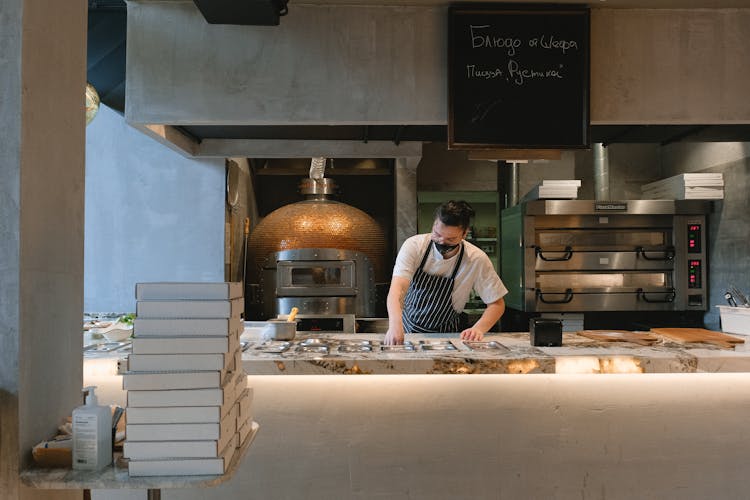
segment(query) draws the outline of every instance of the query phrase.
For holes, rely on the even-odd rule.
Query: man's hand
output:
[[[403,329],[389,328],[384,338],[383,343],[385,345],[398,345],[404,343],[404,334]]]
[[[462,340],[477,341],[481,341],[485,333],[473,326],[462,331],[460,337]]]
[[[461,340],[479,341],[483,340],[485,332],[489,330],[498,321],[505,311],[505,303],[503,298],[501,298],[496,301],[487,305],[485,311],[477,322],[473,326],[462,331],[460,336]]]
[[[387,306],[389,318],[389,327],[383,341],[383,345],[394,345],[403,344],[404,340],[404,329],[402,321],[402,317],[403,305],[410,281],[405,278],[393,275],[387,299]]]

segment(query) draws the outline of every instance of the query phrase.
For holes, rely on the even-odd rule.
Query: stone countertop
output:
[[[416,346],[413,352],[379,350],[383,334],[340,334],[298,335],[286,351],[279,353],[263,352],[269,347],[278,346],[280,342],[267,342],[243,335],[243,340],[250,342],[243,354],[243,366],[249,375],[293,375],[392,374],[561,374],[746,372],[750,372],[750,347],[747,343],[728,349],[702,343],[683,344],[664,338],[649,347],[627,342],[611,342],[599,341],[565,332],[562,347],[537,347],[530,345],[529,333],[502,333],[485,335],[484,342],[494,341],[501,344],[501,349],[472,350],[459,339],[456,333],[418,335],[412,333],[405,338]],[[298,352],[299,343],[311,337],[331,344],[328,353]],[[337,347],[343,341],[372,341],[372,352],[340,352]],[[456,350],[421,350],[420,341],[429,343],[449,341]]]

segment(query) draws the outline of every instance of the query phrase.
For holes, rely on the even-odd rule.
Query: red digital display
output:
[[[695,259],[688,261],[688,288],[701,288],[701,260]]]
[[[687,228],[687,239],[688,253],[701,253],[701,224],[689,224]]]

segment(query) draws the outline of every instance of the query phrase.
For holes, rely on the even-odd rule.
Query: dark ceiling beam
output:
[[[601,141],[603,146],[606,147],[611,144],[616,143],[620,141],[636,130],[642,126],[639,125],[630,125],[620,132],[611,136],[608,140]]]
[[[114,109],[120,112],[124,112],[125,91],[125,41],[124,39],[117,49],[94,65],[90,65],[87,70],[87,81],[93,85],[100,97],[101,102]]]
[[[195,151],[194,157],[249,157],[253,156],[261,158],[308,158],[320,155],[321,151],[325,151],[327,156],[333,158],[397,158],[422,157],[422,142],[401,141],[397,146],[391,141],[379,141],[371,140],[366,143],[357,140],[264,140],[242,139],[204,139]]]
[[[87,36],[87,68],[95,65],[115,51],[120,45],[124,45],[127,36],[126,29],[126,11],[117,11],[111,12],[90,12],[88,21]]]
[[[103,11],[126,10],[126,4],[125,0],[88,0],[88,9],[89,13],[94,12]]]
[[[88,64],[87,73],[90,83],[94,84],[98,91],[100,89],[106,93],[106,89],[117,85],[125,79],[126,51],[126,43],[124,39],[104,57],[92,64]]]
[[[198,137],[185,128],[181,126],[172,126],[173,129],[179,132],[189,139],[189,140],[198,145],[201,144],[202,140],[200,137]]]
[[[125,102],[126,45],[127,29],[127,14],[125,0],[90,0],[87,25],[87,80],[96,89],[102,103],[119,112],[124,114]]]
[[[661,141],[659,145],[664,146],[676,142],[678,142],[685,138],[702,131],[711,126],[709,125],[699,125],[697,126],[691,127],[677,134],[675,134]]]
[[[102,95],[100,93],[100,101],[121,114],[124,114],[125,104],[125,87],[126,83],[123,79],[118,85],[110,88],[107,92]]]
[[[279,25],[280,17],[288,13],[287,0],[192,0],[209,24],[240,25],[259,25],[270,26]]]
[[[185,129],[197,137],[216,139],[276,139],[299,140],[346,140],[366,142],[377,141],[421,141],[426,142],[445,141],[447,136],[446,126],[436,125],[285,125],[184,125]]]
[[[199,139],[236,140],[348,141],[368,143],[373,141],[406,142],[447,142],[447,128],[443,125],[245,125],[181,125],[182,130]],[[685,134],[686,125],[594,125],[592,129],[593,142],[601,142],[606,146],[616,143],[649,143],[658,144],[664,141],[665,136],[672,134],[672,138]],[[709,134],[700,134],[700,140],[704,142],[730,141],[735,142],[750,142],[750,125],[703,125],[699,127],[710,128]],[[694,126],[688,133],[696,133],[698,126]]]

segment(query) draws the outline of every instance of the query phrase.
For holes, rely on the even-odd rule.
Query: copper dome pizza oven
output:
[[[332,180],[324,177],[314,178],[312,168],[310,177],[300,182],[300,191],[306,198],[302,201],[284,206],[268,214],[250,234],[246,265],[248,273],[246,315],[265,319],[286,314],[294,307],[298,308],[298,331],[354,331],[354,317],[374,317],[376,308],[376,283],[384,281],[384,265],[385,247],[383,231],[374,219],[359,209],[331,199],[335,186]]]

